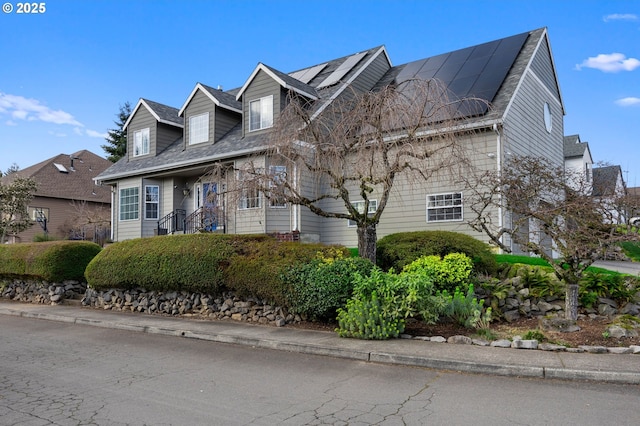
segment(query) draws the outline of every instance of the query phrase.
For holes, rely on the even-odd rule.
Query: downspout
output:
[[[297,204],[293,204],[292,207],[293,212],[292,227],[292,231],[300,231],[298,222],[299,220],[299,210],[300,206]],[[293,177],[294,180],[293,185],[294,189],[299,190],[298,186],[297,188],[298,182],[298,176],[297,165],[294,164]]]
[[[110,237],[111,241],[115,241],[115,229],[117,225],[116,222],[116,216],[117,218],[116,209],[117,211],[116,204],[116,194],[117,190],[115,186],[111,186],[111,222],[112,224],[110,232]]]
[[[502,163],[502,149],[501,130],[496,122],[493,125],[493,129],[496,134],[496,169],[499,177],[501,175]],[[503,228],[503,215],[504,213],[502,199],[502,192],[500,191],[498,195],[499,196],[498,211],[498,226],[500,230]],[[500,239],[500,243],[504,244],[503,236],[501,234]]]

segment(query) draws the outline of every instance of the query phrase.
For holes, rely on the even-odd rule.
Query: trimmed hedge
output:
[[[279,274],[285,267],[315,258],[318,252],[330,249],[323,245],[279,242],[275,239],[266,235],[229,235],[204,233],[200,234],[165,236],[135,239],[116,243],[108,246],[87,266],[85,275],[89,286],[97,290],[110,288],[129,289],[141,287],[149,291],[178,291],[199,292],[217,295],[226,290],[232,290],[238,295],[259,297],[275,302],[284,302],[283,287]]]
[[[48,242],[11,244],[0,245],[0,277],[9,278],[22,277],[39,279],[50,282],[62,282],[66,280],[73,280],[84,281],[84,273],[86,267],[94,257],[100,253],[101,247],[95,243],[83,241],[50,241]]]
[[[451,253],[463,253],[473,260],[475,273],[481,272],[493,275],[497,269],[495,258],[488,244],[464,234],[446,231],[417,231],[402,233],[390,234],[380,239],[377,243],[377,265],[384,270],[392,268],[396,271],[400,271],[407,265],[419,258],[424,256],[437,255],[443,257]]]

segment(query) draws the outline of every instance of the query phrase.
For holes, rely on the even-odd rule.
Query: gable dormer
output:
[[[155,156],[181,137],[183,129],[182,118],[178,116],[178,110],[174,108],[155,102],[141,98],[136,105],[122,129],[127,131],[127,154],[129,160],[133,160]]]
[[[242,103],[243,119],[243,135],[269,130],[286,104],[288,92],[292,91],[310,100],[318,100],[318,95],[314,88],[288,75],[263,64],[260,62],[238,93],[235,98]]]
[[[184,139],[186,147],[214,143],[220,139],[241,121],[242,113],[242,105],[234,96],[219,89],[215,89],[198,82],[193,90],[177,114],[184,119]]]

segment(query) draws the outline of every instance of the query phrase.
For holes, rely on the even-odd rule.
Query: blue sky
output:
[[[21,169],[54,156],[87,149],[102,156],[106,130],[113,128],[119,106],[128,100],[133,105],[142,97],[180,108],[197,82],[227,89],[242,86],[259,61],[286,72],[384,44],[394,65],[419,59],[547,26],[566,112],[565,135],[578,134],[589,144],[595,160],[622,166],[628,186],[640,186],[640,1],[526,1],[376,0],[222,1],[51,0],[43,2],[45,11],[39,14],[17,14],[18,1],[2,0],[4,12],[12,5],[11,13],[0,13],[0,170],[5,171],[15,162]]]

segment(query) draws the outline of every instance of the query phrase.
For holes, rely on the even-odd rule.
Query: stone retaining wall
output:
[[[231,293],[226,293],[219,297],[215,297],[201,293],[147,291],[143,289],[98,291],[88,288],[82,301],[82,305],[108,310],[140,312],[154,314],[194,316],[222,320],[227,319],[280,326],[303,321],[301,317],[288,312],[288,308],[271,305],[265,301],[252,298],[240,298]]]
[[[61,283],[49,283],[45,281],[17,279],[11,280],[3,280],[4,286],[1,293],[2,297],[17,301],[40,304],[57,304],[61,303],[66,299],[79,299],[85,292],[87,288],[87,284],[82,282],[69,280]]]

